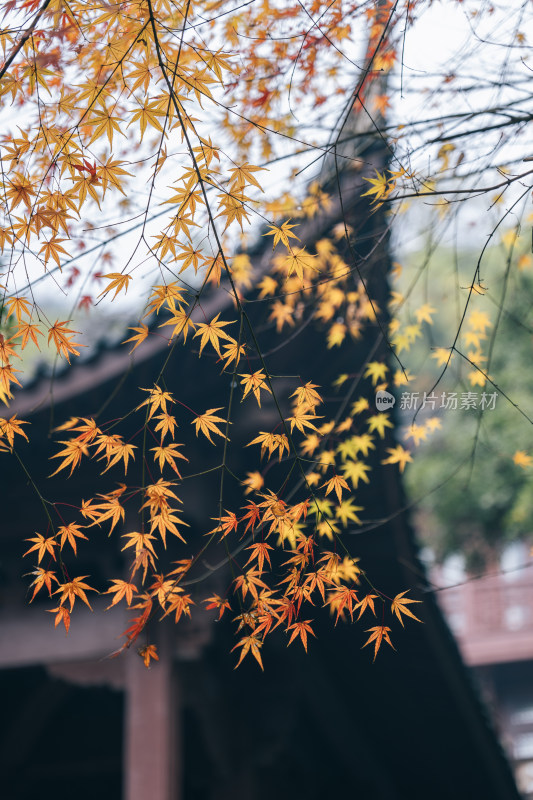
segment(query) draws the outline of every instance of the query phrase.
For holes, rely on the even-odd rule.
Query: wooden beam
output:
[[[66,661],[95,660],[107,657],[120,647],[119,635],[127,627],[128,611],[117,607],[105,612],[106,602],[96,600],[93,604],[94,614],[86,607],[75,608],[72,617],[71,627],[68,636],[63,627],[54,629],[54,616],[47,613],[43,607],[21,607],[16,610],[6,607],[0,615],[0,642],[4,643],[0,651],[0,668],[55,664]]]
[[[460,647],[465,662],[470,666],[478,666],[521,661],[533,660],[533,638],[531,629],[516,632],[506,631],[502,632],[498,631],[493,635],[487,634],[469,639],[459,634],[458,638]]]

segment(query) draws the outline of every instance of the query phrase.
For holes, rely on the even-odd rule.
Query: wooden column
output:
[[[148,670],[134,648],[126,654],[126,695],[124,769],[125,785],[124,800],[181,800],[181,746],[178,733],[179,699],[170,642],[162,642],[158,649],[160,660]]]

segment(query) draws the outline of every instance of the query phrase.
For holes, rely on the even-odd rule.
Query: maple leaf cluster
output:
[[[196,556],[177,558],[170,569],[161,568],[161,558],[170,546],[167,536],[186,546],[186,525],[177,488],[189,476],[180,474],[176,459],[189,463],[185,446],[174,440],[179,426],[172,411],[179,403],[173,394],[158,385],[142,390],[146,396],[133,410],[145,419],[138,436],[145,431],[158,440],[158,446],[144,449],[146,459],[150,450],[162,476],[141,488],[121,482],[118,488],[81,501],[79,522],[64,523],[44,535],[36,532],[25,555],[36,557],[31,601],[44,588],[50,597],[59,595],[55,621],[69,629],[74,605],[78,599],[90,607],[86,591],[98,591],[84,581],[88,576],[68,578],[66,547],[75,558],[80,541],[88,547],[93,529],[104,529],[110,536],[124,528],[126,506],[142,496],[137,508],[143,522],[140,530],[124,532],[122,551],[131,559],[128,578],[113,578],[105,593],[112,595],[108,609],[123,603],[136,612],[125,632],[122,650],[136,642],[154,614],[173,615],[176,622],[191,613],[192,606],[202,601],[208,610],[232,614],[237,626],[239,656],[237,667],[248,653],[263,667],[261,649],[266,638],[279,628],[288,634],[288,646],[298,638],[307,651],[309,636],[314,636],[312,613],[319,607],[328,607],[336,620],[358,621],[369,614],[382,617],[390,600],[390,613],[403,624],[403,616],[414,618],[405,590],[391,600],[374,587],[339,535],[345,527],[361,525],[360,512],[351,495],[361,482],[368,483],[370,467],[363,460],[376,446],[372,433],[384,436],[386,415],[377,423],[375,414],[367,416],[367,432],[353,433],[354,419],[370,409],[362,397],[353,403],[352,415],[339,423],[321,423],[318,411],[323,402],[317,383],[303,383],[290,394],[291,411],[283,422],[286,434],[263,432],[248,444],[261,444],[261,459],[281,463],[295,455],[294,435],[300,434],[307,496],[297,502],[284,499],[281,493],[266,488],[262,472],[249,473],[242,483],[245,495],[253,494],[238,511],[224,509],[206,532],[207,541]],[[83,460],[103,466],[101,474],[121,469],[124,481],[138,446],[96,424],[93,418],[72,418],[58,428],[60,450],[53,457],[61,460],[53,475],[67,469],[71,475]],[[185,588],[198,560],[214,540],[247,555],[225,596],[213,595],[202,600]],[[227,442],[228,419],[218,416],[219,407],[197,414],[188,410],[195,433],[214,445],[213,433]],[[383,640],[391,646],[390,627],[382,624],[368,630],[375,657]],[[257,374],[257,386],[245,378],[243,400],[259,391],[263,381],[271,392],[272,380],[266,372]],[[16,418],[4,424],[3,434],[12,447],[15,432],[25,436]],[[149,643],[139,650],[147,666],[158,656]],[[345,552],[343,557],[323,544],[330,542]],[[275,567],[271,558],[281,551],[284,559]],[[370,366],[369,379],[384,369]],[[256,395],[254,400],[260,408],[261,398]],[[386,463],[399,463],[392,456]]]
[[[194,603],[235,619],[240,663],[248,653],[262,666],[261,650],[266,637],[279,629],[308,650],[317,607],[328,607],[336,622],[374,617],[382,622],[369,630],[376,655],[383,641],[392,644],[384,616],[415,619],[404,591],[391,599],[375,588],[342,536],[347,530],[362,528],[364,514],[356,493],[371,480],[369,458],[393,428],[389,413],[372,413],[369,397],[388,386],[389,367],[377,355],[357,378],[370,383],[358,398],[351,389],[340,413],[330,413],[319,385],[298,375],[278,381],[260,344],[262,326],[285,337],[311,321],[319,325],[332,352],[360,339],[367,325],[382,325],[383,309],[369,293],[352,252],[355,231],[343,222],[327,235],[308,235],[318,219],[331,211],[337,199],[313,182],[303,199],[297,192],[276,197],[266,187],[268,160],[276,158],[283,144],[299,145],[292,116],[282,102],[290,79],[294,99],[321,118],[325,74],[342,106],[345,100],[343,48],[352,44],[358,23],[369,29],[369,70],[349,102],[363,102],[372,87],[372,74],[390,70],[395,59],[393,4],[327,3],[316,0],[308,8],[268,2],[228,9],[219,3],[148,0],[113,4],[75,0],[40,4],[11,0],[0,37],[4,62],[0,69],[0,98],[23,111],[18,128],[8,126],[1,140],[0,247],[4,257],[0,327],[0,400],[7,409],[21,383],[28,355],[46,345],[54,361],[77,359],[90,340],[75,328],[87,309],[98,305],[107,312],[150,285],[149,300],[124,342],[133,358],[161,339],[170,354],[154,385],[141,387],[135,404],[128,396],[122,418],[104,422],[100,415],[74,416],[59,426],[51,476],[70,477],[79,469],[97,471],[87,495],[69,509],[74,521],[63,518],[63,504],[42,500],[49,511],[44,528],[30,537],[26,557],[34,559],[32,594],[54,598],[55,624],[69,628],[76,604],[90,606],[88,592],[110,595],[108,609],[123,604],[135,613],[123,635],[125,648],[137,642],[154,616],[188,617]],[[214,378],[231,383],[226,406],[212,400],[193,410],[188,395],[169,391],[165,380],[180,343],[211,368]],[[204,524],[202,545],[190,534],[184,485],[205,473],[183,427],[217,453],[218,513]],[[88,574],[70,578],[70,560],[94,545],[97,531],[120,539],[129,570],[106,587],[92,588]],[[204,597],[190,589],[208,546],[222,542],[235,574],[225,594]],[[244,444],[256,467],[245,476],[232,474],[229,455],[241,403],[261,420]],[[31,445],[29,422],[9,413],[0,419],[0,455],[24,463],[23,444]],[[27,285],[28,263],[75,300],[72,313],[49,318],[38,280]],[[413,176],[402,170],[364,175],[375,208],[394,197]],[[268,265],[258,264],[246,247],[246,232],[259,221],[272,248]],[[412,454],[396,444],[381,463],[403,471]],[[418,337],[417,326],[389,332],[398,353]],[[240,483],[243,503],[226,509],[224,479]],[[138,650],[147,667],[159,657],[149,641]],[[472,345],[479,349],[485,328],[481,319],[473,320]],[[132,415],[139,422],[135,435],[121,435],[121,422]],[[129,253],[111,245],[127,233],[137,238]],[[434,308],[422,307],[417,325],[431,324]],[[247,303],[266,310],[257,326]],[[333,391],[357,377],[341,375]],[[296,65],[301,79],[291,81]]]

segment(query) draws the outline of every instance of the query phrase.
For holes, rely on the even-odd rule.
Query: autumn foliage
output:
[[[0,336],[1,457],[25,468],[32,427],[8,408],[23,383],[26,352],[49,348],[58,360],[75,361],[88,344],[79,322],[86,310],[149,296],[138,319],[124,335],[123,346],[133,354],[155,336],[168,342],[167,366],[179,359],[181,347],[190,348],[228,388],[226,404],[190,408],[186,385],[182,397],[167,389],[164,369],[154,385],[140,386],[137,399],[124,398],[123,420],[134,414],[138,433],[125,441],[119,420],[77,416],[56,424],[49,474],[68,477],[91,461],[103,478],[68,511],[40,485],[44,528],[27,537],[26,560],[32,564],[31,601],[40,593],[50,596],[56,626],[75,624],[75,607],[99,593],[131,609],[131,624],[123,633],[123,648],[135,644],[147,667],[158,653],[145,636],[148,620],[171,616],[178,624],[197,604],[218,618],[229,614],[236,622],[238,662],[251,655],[261,666],[264,639],[281,630],[308,650],[317,608],[328,607],[335,625],[339,620],[363,624],[374,659],[383,643],[392,646],[393,625],[417,618],[402,586],[392,598],[379,591],[379,576],[368,576],[343,533],[364,524],[364,508],[357,503],[358,488],[373,479],[368,460],[392,427],[390,415],[372,408],[375,391],[408,383],[409,376],[398,357],[392,366],[370,356],[340,413],[332,416],[323,395],[343,395],[354,376],[340,375],[332,388],[321,386],[320,375],[301,376],[295,363],[290,390],[281,396],[247,303],[261,303],[268,329],[287,337],[299,326],[307,308],[331,351],[359,339],[366,326],[386,319],[350,257],[350,232],[341,220],[330,235],[308,245],[302,239],[303,226],[331,206],[332,196],[317,180],[292,193],[275,187],[276,164],[305,153],[321,159],[335,148],[312,129],[323,118],[329,135],[347,109],[382,119],[388,103],[384,78],[398,60],[402,26],[411,22],[422,3],[356,2],[233,5],[217,0],[145,0],[111,3],[52,0],[12,0],[4,4],[0,92],[6,115],[1,152],[2,332]],[[205,469],[181,435],[185,426],[217,450],[218,512],[198,531],[189,526],[186,485]],[[76,574],[76,556],[99,530],[121,540],[129,571],[106,586],[91,585],[91,576]],[[261,423],[247,443],[256,468],[236,477],[228,467],[233,431],[243,404],[275,406],[277,424]],[[367,198],[373,210],[401,195],[435,191],[405,167],[395,166],[364,178]],[[222,546],[234,575],[224,595],[202,596],[189,579],[210,547]],[[434,308],[426,302],[408,326],[394,319],[385,338],[397,357],[433,322]],[[43,287],[53,281],[73,305],[70,318],[50,318]],[[393,442],[381,463],[401,472],[412,459],[410,447]],[[262,237],[271,251],[268,269],[259,269],[248,246]],[[487,320],[481,315],[470,320],[472,346],[481,351]],[[438,419],[413,424],[409,434],[415,446],[438,426]],[[226,508],[224,481],[238,481],[242,492],[241,506]],[[362,44],[362,67],[356,79],[346,71],[346,53]],[[129,483],[131,464],[142,464],[143,483]],[[220,310],[206,313],[205,298],[220,297]],[[450,363],[451,349],[433,352],[441,365]],[[299,126],[293,109],[309,115],[308,128]],[[126,512],[137,514],[137,530],[125,526]],[[480,351],[471,369],[479,376]],[[112,245],[123,236],[121,252]]]

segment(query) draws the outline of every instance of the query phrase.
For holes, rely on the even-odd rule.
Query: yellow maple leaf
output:
[[[274,295],[278,287],[277,281],[271,276],[266,275],[257,285],[257,288],[260,289],[260,294],[258,295],[258,299],[262,299],[268,296]]]
[[[294,308],[289,304],[276,300],[271,308],[271,313],[268,320],[276,320],[276,329],[279,333],[283,328],[286,323],[287,324],[292,327],[295,323],[294,318]]]
[[[344,323],[336,322],[331,327],[328,332],[327,340],[327,344],[328,350],[335,346],[340,346],[344,340],[346,335],[347,329],[346,325]]]
[[[261,459],[268,448],[269,458],[277,449],[279,452],[279,458],[280,462],[284,452],[286,450],[288,455],[290,452],[290,446],[287,438],[285,434],[278,434],[261,431],[258,436],[245,446],[250,446],[254,444],[261,444]]]
[[[405,590],[394,597],[391,607],[392,613],[396,615],[403,627],[404,625],[402,615],[405,615],[417,621],[421,622],[412,612],[407,606],[413,603],[419,603],[423,602],[404,597],[408,590]]]
[[[161,431],[161,442],[165,438],[168,433],[173,438],[175,428],[177,424],[175,417],[165,412],[157,416],[154,418],[161,421],[156,425],[155,430],[156,432]]]
[[[383,465],[388,464],[398,464],[400,472],[403,473],[405,467],[408,462],[412,462],[412,455],[400,445],[398,445],[394,448],[387,448],[389,456],[381,462]]]
[[[165,463],[168,463],[173,470],[177,473],[178,477],[182,477],[181,476],[175,462],[176,457],[177,458],[187,461],[189,460],[177,450],[178,447],[182,447],[183,445],[174,442],[165,446],[161,445],[150,449],[154,452],[154,460],[159,462],[159,467],[162,472]]]
[[[289,239],[292,238],[299,241],[299,238],[293,233],[291,229],[297,226],[289,224],[291,219],[287,219],[281,226],[273,225],[269,226],[271,230],[262,235],[266,236],[270,235],[273,236],[273,250],[279,242],[289,249],[290,245]]]
[[[149,397],[134,409],[138,410],[146,405],[149,406],[149,412],[148,419],[151,419],[156,410],[161,409],[163,413],[167,413],[166,402],[173,403],[175,402],[170,393],[164,391],[156,384],[153,389],[146,389],[140,387],[142,391],[149,392]]]
[[[443,366],[447,364],[449,360],[453,357],[452,350],[441,347],[437,347],[439,348],[435,348],[431,355],[432,358],[436,359],[438,367]]]
[[[264,479],[260,472],[254,471],[256,472],[248,472],[245,479],[241,482],[246,488],[243,494],[247,495],[253,492],[259,492],[263,488],[264,484]]]
[[[58,266],[61,264],[60,255],[64,255],[68,257],[69,253],[65,250],[61,244],[66,239],[57,239],[56,237],[44,242],[38,252],[43,254],[45,263],[49,261],[51,256]]]
[[[299,248],[294,250],[291,250],[285,261],[288,278],[294,271],[299,279],[303,281],[304,271],[312,269],[318,272],[318,268],[315,263],[316,256],[311,255],[303,248]]]
[[[272,394],[271,390],[266,382],[266,375],[260,370],[253,373],[238,374],[242,378],[241,382],[244,386],[243,399],[252,391],[260,408],[261,407],[260,390],[262,389]]]
[[[311,420],[322,418],[312,413],[305,413],[307,407],[303,406],[297,406],[294,410],[293,415],[285,419],[290,423],[291,434],[295,426],[300,432],[305,433],[305,428],[309,428],[318,432],[318,430]]]
[[[421,441],[425,441],[427,437],[428,432],[426,426],[413,423],[409,427],[405,435],[406,439],[412,438],[414,440],[415,446],[419,445]]]
[[[369,409],[369,403],[367,398],[361,397],[352,404],[351,411],[352,415],[358,415],[364,411]]]
[[[524,469],[530,466],[533,460],[532,457],[526,454],[525,451],[517,450],[513,457],[513,462],[517,465]]]
[[[474,310],[470,315],[468,320],[470,325],[474,331],[484,333],[486,329],[491,326],[491,322],[489,317],[487,313]]]
[[[379,206],[383,200],[387,198],[394,189],[395,185],[394,181],[390,182],[385,173],[386,172],[380,173],[376,170],[376,178],[371,178],[363,177],[364,180],[371,184],[371,188],[360,195],[363,197],[369,195],[373,195],[371,198],[371,202]]]
[[[374,361],[367,364],[364,374],[364,378],[370,377],[372,381],[372,385],[376,386],[378,380],[384,381],[388,368],[386,364],[383,362]]]
[[[8,316],[15,315],[18,324],[21,325],[22,321],[22,315],[25,314],[31,317],[31,304],[25,297],[14,297],[7,298],[6,303]]]
[[[170,339],[169,344],[175,336],[182,334],[184,343],[186,342],[189,329],[190,327],[193,331],[197,328],[190,318],[191,311],[187,311],[180,304],[177,310],[173,303],[169,302],[169,309],[171,310],[172,316],[158,327],[164,327],[170,325],[174,326]]]
[[[342,467],[342,471],[345,478],[350,480],[354,488],[357,488],[360,480],[363,480],[364,483],[369,484],[370,479],[366,473],[372,469],[369,466],[360,461],[349,460]]]
[[[210,433],[214,433],[225,439],[229,438],[219,430],[216,423],[226,423],[226,420],[215,415],[215,412],[222,409],[222,407],[209,409],[203,414],[195,416],[197,417],[190,423],[196,426],[196,437],[201,432],[205,435],[208,440],[213,444]]]
[[[129,283],[132,279],[131,275],[119,273],[108,273],[102,277],[110,279],[110,283],[98,296],[106,295],[115,288],[115,293],[112,299],[116,297],[118,293],[124,290],[125,294],[127,293]]]
[[[136,334],[128,339],[123,341],[122,344],[125,344],[129,342],[136,342],[130,351],[130,353],[134,351],[149,335],[149,328],[144,324],[142,322],[140,327],[131,327],[127,329],[137,332]]]
[[[359,525],[363,524],[362,523],[356,512],[363,510],[363,507],[355,506],[352,499],[346,499],[341,502],[337,508],[335,513],[336,517],[340,520],[343,526],[347,527],[349,521],[352,521]]]
[[[369,429],[369,433],[377,431],[381,439],[383,439],[385,435],[385,428],[393,428],[393,425],[389,418],[385,413],[379,413],[368,418],[367,422]]]
[[[426,303],[419,308],[415,312],[416,319],[419,324],[425,321],[429,324],[433,324],[432,315],[435,313],[437,309],[433,307],[428,303]]]
[[[308,382],[306,384],[297,388],[289,397],[296,397],[296,405],[304,405],[311,409],[322,403],[323,399],[317,391],[318,385]]]
[[[240,346],[236,340],[232,340],[228,343],[223,345],[224,352],[221,358],[225,361],[223,370],[227,369],[232,363],[239,364],[241,357],[245,355],[246,349],[244,345],[240,344]]]
[[[233,324],[233,321],[219,321],[220,312],[210,323],[198,323],[194,338],[201,336],[199,356],[201,356],[203,349],[209,341],[221,359],[222,357],[220,350],[220,338],[231,342],[235,340],[222,329],[228,325]]]

